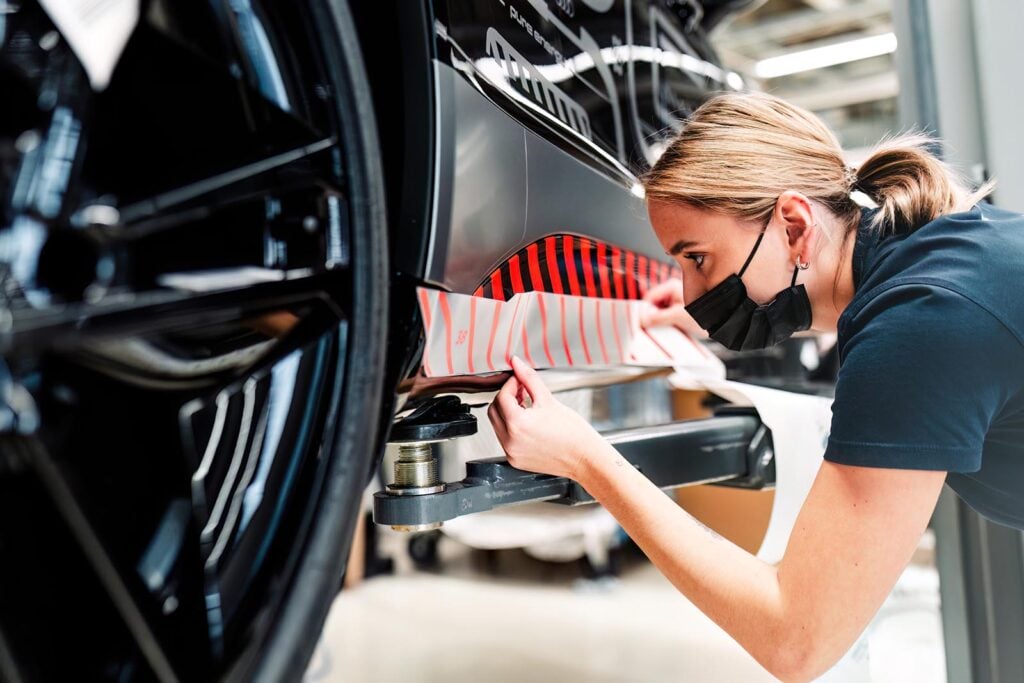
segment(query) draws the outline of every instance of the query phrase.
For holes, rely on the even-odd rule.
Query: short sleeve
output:
[[[889,288],[859,306],[841,323],[841,364],[836,388],[831,431],[824,459],[834,462],[861,466],[968,472],[979,471],[986,434],[1019,380],[1015,376],[1021,364],[1021,346],[1014,335],[988,311],[960,294],[936,285],[904,284]]]

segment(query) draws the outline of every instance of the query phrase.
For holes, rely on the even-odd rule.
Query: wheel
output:
[[[386,221],[374,118],[353,24],[344,3],[332,0],[183,3],[155,0],[142,3],[140,20],[105,91],[94,93],[78,60],[41,7],[31,1],[8,5],[0,24],[0,285],[0,680],[293,680],[301,677],[336,591],[371,463],[377,458],[387,319]]]

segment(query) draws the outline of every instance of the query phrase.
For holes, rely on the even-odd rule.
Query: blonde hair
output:
[[[681,203],[766,224],[782,191],[795,190],[826,206],[850,231],[858,225],[861,212],[850,192],[861,191],[879,206],[871,225],[885,231],[911,231],[942,215],[966,210],[990,193],[995,183],[988,183],[973,193],[958,173],[927,150],[934,140],[918,133],[882,141],[857,171],[846,165],[840,143],[825,123],[812,113],[773,96],[760,93],[727,93],[714,96],[693,112],[681,132],[642,179],[647,198]]]

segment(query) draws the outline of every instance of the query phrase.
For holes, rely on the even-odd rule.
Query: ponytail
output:
[[[928,148],[936,141],[918,133],[882,141],[857,171],[853,189],[862,192],[878,205],[878,209],[871,226],[887,233],[912,231],[944,214],[966,211],[992,191],[995,183],[990,181],[974,192],[959,173],[931,153]]]

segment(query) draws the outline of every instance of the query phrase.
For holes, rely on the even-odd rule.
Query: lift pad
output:
[[[605,433],[605,437],[625,458],[660,488],[669,488],[702,483],[713,483],[750,488],[762,488],[773,485],[775,477],[774,454],[770,432],[751,409],[726,408],[711,418]],[[506,505],[543,501],[572,505],[593,502],[593,498],[577,483],[567,478],[526,472],[511,467],[503,457],[467,462],[467,476],[462,481],[449,483],[443,492],[402,496],[382,491],[374,495],[374,519],[377,524],[404,526],[431,524]]]

